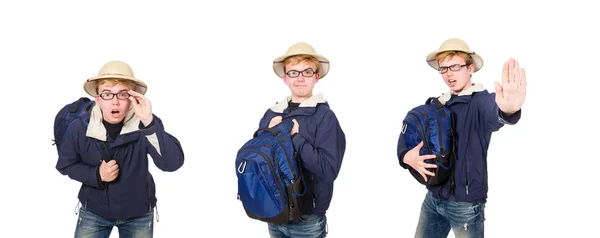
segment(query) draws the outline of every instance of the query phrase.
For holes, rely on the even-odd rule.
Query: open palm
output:
[[[502,85],[495,81],[495,86],[496,96],[495,100],[500,109],[505,113],[512,114],[521,109],[526,97],[526,87],[527,83],[526,78],[525,69],[520,67],[519,62],[511,58],[504,63],[502,75]]]

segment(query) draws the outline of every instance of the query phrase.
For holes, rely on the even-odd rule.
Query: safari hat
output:
[[[330,65],[329,60],[325,57],[316,53],[316,52],[312,46],[306,43],[301,42],[293,45],[289,47],[286,53],[276,58],[273,63],[273,69],[276,74],[281,78],[283,78],[285,74],[284,69],[284,60],[289,57],[299,55],[308,55],[313,57],[317,59],[320,63],[319,68],[319,73],[321,79],[328,73]]]
[[[474,62],[474,72],[477,72],[483,65],[483,60],[480,55],[477,54],[469,48],[467,44],[463,40],[455,38],[450,38],[442,43],[438,50],[434,51],[427,55],[426,61],[430,66],[436,70],[440,69],[439,68],[438,62],[435,57],[440,53],[447,51],[458,51],[463,52],[469,54],[473,58]]]
[[[133,72],[131,68],[127,63],[120,61],[111,61],[106,63],[105,63],[96,76],[88,79],[84,82],[84,89],[89,95],[93,96],[97,95],[96,90],[96,84],[97,80],[102,79],[119,79],[130,80],[134,82],[136,86],[133,90],[141,94],[145,94],[147,90],[147,86],[144,82],[140,80],[135,78]]]

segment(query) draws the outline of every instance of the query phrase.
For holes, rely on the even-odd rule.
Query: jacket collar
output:
[[[101,110],[98,105],[94,105],[91,111],[89,123],[86,132],[86,136],[94,138],[103,141],[107,141],[107,131],[102,122],[102,114]],[[123,134],[139,130],[139,126],[140,120],[135,114],[132,106],[128,112],[124,120],[123,127],[121,130],[120,134]]]
[[[320,103],[326,103],[326,99],[325,101],[322,94],[316,94],[318,95],[314,95],[310,98],[302,102],[299,106],[299,108],[314,108]],[[288,103],[291,99],[291,95],[281,101],[276,103],[273,107],[270,108],[273,112],[278,113],[283,113],[286,108],[288,107]]]
[[[474,94],[473,93],[485,91],[485,89],[481,83],[473,83],[472,86],[465,90],[459,93],[457,96],[470,95]],[[444,104],[451,99],[452,93],[451,89],[450,91],[447,92],[438,97],[440,102],[443,104]]]

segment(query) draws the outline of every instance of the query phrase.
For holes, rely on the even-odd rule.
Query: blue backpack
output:
[[[430,168],[426,169],[436,174],[432,176],[427,175],[427,183],[417,171],[410,167],[409,170],[413,177],[422,184],[427,185],[440,185],[445,184],[450,178],[451,182],[451,191],[453,191],[454,184],[453,175],[456,156],[456,151],[455,123],[453,113],[436,98],[430,97],[425,103],[410,110],[403,121],[401,136],[403,136],[406,146],[409,150],[415,147],[423,140],[423,146],[420,151],[419,155],[434,154],[437,158],[425,160],[424,162],[437,164],[437,168]]]
[[[56,145],[57,152],[60,152],[60,148],[63,137],[69,126],[81,113],[88,112],[93,108],[95,102],[86,97],[82,97],[77,100],[64,106],[57,114],[54,121],[54,145]]]
[[[83,113],[89,113],[95,105],[94,101],[86,97],[82,97],[77,100],[66,105],[60,110],[55,117],[54,126],[54,145],[56,145],[57,151],[60,154],[60,148],[62,140],[69,126]],[[101,152],[105,162],[109,162],[111,159],[108,148],[104,142],[100,142],[96,140],[96,144],[98,148]],[[82,121],[87,128],[88,125],[88,121]]]
[[[235,162],[236,173],[238,181],[238,199],[242,202],[245,212],[250,218],[277,224],[284,224],[296,219],[301,215],[299,205],[298,197],[303,196],[306,190],[302,174],[302,168],[298,156],[295,152],[290,135],[293,122],[285,119],[283,122],[271,128],[260,128],[254,134],[253,138],[248,141],[239,149]]]

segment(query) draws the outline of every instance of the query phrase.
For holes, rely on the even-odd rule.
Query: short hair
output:
[[[136,85],[133,81],[125,79],[108,78],[106,79],[98,79],[96,82],[96,92],[98,95],[99,91],[98,93],[99,86],[108,83],[113,86],[116,85],[121,84],[127,87],[131,90],[134,90],[136,86]]]
[[[313,64],[315,68],[315,72],[319,73],[319,67],[320,63],[319,60],[312,56],[308,55],[294,55],[296,56],[292,56],[285,59],[283,63],[284,63],[284,73],[285,71],[285,66],[289,64],[295,65],[301,62],[307,61],[312,63]]]

